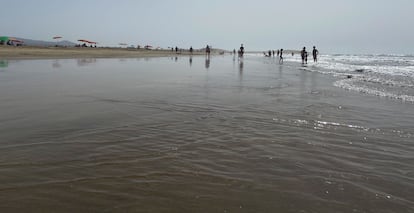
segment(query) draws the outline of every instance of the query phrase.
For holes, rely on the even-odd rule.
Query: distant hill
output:
[[[19,40],[23,41],[25,46],[38,46],[42,47],[53,46],[59,45],[57,46],[74,46],[77,44],[69,41],[67,41],[65,40],[57,42],[49,41],[35,40],[22,38],[16,37],[12,37],[15,38],[18,40]]]

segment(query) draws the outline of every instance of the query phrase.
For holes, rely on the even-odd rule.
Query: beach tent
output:
[[[13,38],[9,37],[9,41],[11,41],[15,43],[21,44],[25,42],[24,41],[16,39],[17,38]]]
[[[21,40],[19,40],[17,39],[12,37],[2,36],[1,38],[0,36],[0,41],[3,43],[5,43],[9,41],[13,42],[14,43],[19,46],[23,44],[25,42]]]
[[[0,39],[0,41],[7,42],[9,39],[9,37],[5,36],[1,36]]]
[[[83,39],[80,39],[77,41],[91,44],[97,44],[97,42],[95,42]]]

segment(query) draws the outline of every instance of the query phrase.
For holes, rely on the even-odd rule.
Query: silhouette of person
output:
[[[193,49],[191,45],[190,50],[190,54],[193,54]]]
[[[307,56],[306,46],[305,48],[304,46],[301,52],[302,64],[305,64],[305,59]]]
[[[315,46],[313,46],[313,50],[312,53],[314,62],[317,62],[317,57],[319,53]]]
[[[283,61],[283,49],[280,50],[280,56],[279,54],[280,59],[279,57],[279,63],[281,63],[282,65]]]
[[[239,53],[241,54],[239,54],[241,58],[242,56],[243,58],[244,52],[244,48],[242,43],[241,45]]]
[[[209,58],[210,54],[210,50],[211,52],[209,45],[207,45],[206,48],[206,54]]]

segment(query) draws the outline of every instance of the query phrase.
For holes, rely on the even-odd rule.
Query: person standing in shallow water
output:
[[[301,52],[302,64],[305,64],[305,57],[307,57],[306,47],[303,47],[302,51]]]
[[[316,64],[317,61],[317,57],[319,53],[315,46],[313,46],[313,52],[312,50],[313,59]]]
[[[242,57],[243,57],[244,53],[244,48],[242,43],[239,51],[239,56]]]

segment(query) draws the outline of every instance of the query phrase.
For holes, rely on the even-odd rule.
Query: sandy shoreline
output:
[[[184,51],[177,53],[170,50],[151,50],[139,49],[113,48],[85,48],[71,47],[67,48],[59,47],[19,47],[1,46],[0,44],[0,59],[50,59],[73,58],[123,58],[146,57],[162,57],[180,55],[190,55],[190,51]],[[194,51],[193,55],[203,55],[206,53],[198,51]]]

